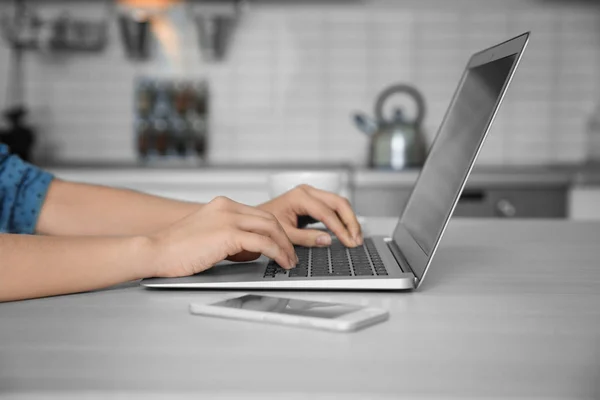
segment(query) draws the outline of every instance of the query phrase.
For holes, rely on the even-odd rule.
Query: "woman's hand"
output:
[[[284,268],[293,268],[298,260],[291,242],[280,224],[274,215],[264,210],[240,204],[224,197],[218,197],[194,213],[180,220],[172,225],[149,236],[154,255],[152,275],[159,277],[175,277],[192,275],[205,270],[222,260],[245,261],[256,258],[261,254],[273,259]]]
[[[347,199],[334,194],[304,184],[278,197],[257,207],[251,207],[233,201],[224,197],[219,197],[204,206],[200,210],[149,236],[154,255],[152,276],[168,277],[189,276],[205,270],[222,260],[227,259],[234,261],[249,261],[257,258],[262,254],[273,259],[284,268],[293,268],[298,261],[292,243],[307,246],[327,246],[331,244],[330,234],[319,230],[299,229],[297,225],[299,216],[307,215],[321,222],[337,236],[344,245],[352,247],[362,244],[362,235],[360,225]]]
[[[331,238],[329,234],[320,230],[298,229],[298,217],[307,215],[321,222],[337,236],[343,244],[349,247],[353,247],[363,244],[363,239],[360,225],[348,200],[335,194],[314,188],[308,185],[301,185],[280,196],[259,206],[259,209],[272,213],[280,222],[288,236],[294,244],[310,247],[318,246],[323,247],[331,244]]]

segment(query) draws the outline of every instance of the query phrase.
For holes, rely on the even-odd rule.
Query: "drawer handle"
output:
[[[485,195],[484,191],[476,190],[465,190],[461,195],[459,199],[459,202],[479,202],[484,201],[485,197]]]
[[[501,199],[496,203],[496,207],[500,214],[500,216],[506,217],[510,218],[515,216],[517,212],[516,208],[510,201],[505,199]]]

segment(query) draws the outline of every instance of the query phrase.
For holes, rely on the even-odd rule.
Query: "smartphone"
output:
[[[379,322],[385,321],[389,316],[389,312],[383,309],[366,307],[356,305],[328,302],[304,300],[282,297],[248,294],[242,296],[228,299],[210,304],[190,304],[190,310],[192,314],[261,322],[301,327],[344,332],[354,331]]]

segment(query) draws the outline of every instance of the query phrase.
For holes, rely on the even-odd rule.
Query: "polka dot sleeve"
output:
[[[41,208],[45,199],[48,188],[53,178],[51,174],[23,161],[14,155],[10,155],[7,146],[0,144],[0,233],[34,234],[35,229]]]

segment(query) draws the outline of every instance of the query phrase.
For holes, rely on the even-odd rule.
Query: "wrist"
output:
[[[135,279],[142,279],[156,276],[156,271],[158,270],[157,261],[158,260],[155,240],[151,237],[147,236],[135,236],[130,238],[131,247],[133,254],[133,258],[135,261],[131,264],[133,267],[133,274],[135,275]]]
[[[181,205],[185,211],[184,213],[186,217],[201,210],[205,204],[201,203],[193,202],[180,202]]]

